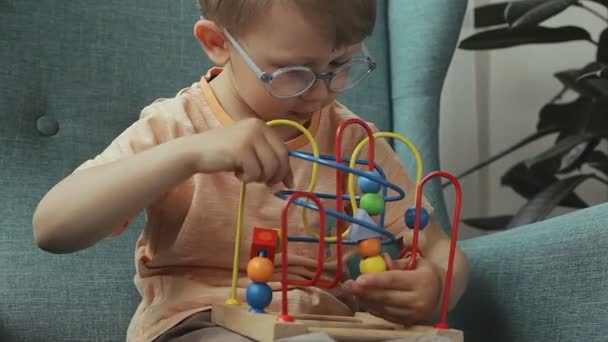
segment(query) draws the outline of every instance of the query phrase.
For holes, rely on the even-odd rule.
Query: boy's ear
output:
[[[223,66],[228,63],[230,56],[228,45],[229,44],[225,37],[223,30],[218,27],[214,22],[207,20],[199,20],[194,24],[193,32],[205,52],[215,65]]]

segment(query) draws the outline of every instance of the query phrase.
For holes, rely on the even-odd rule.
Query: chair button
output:
[[[59,126],[57,120],[53,118],[46,115],[39,117],[36,124],[38,132],[42,135],[45,136],[51,136],[55,135],[58,131],[59,130]]]

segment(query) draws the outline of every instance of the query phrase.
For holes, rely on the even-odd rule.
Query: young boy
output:
[[[371,33],[375,19],[375,0],[200,0],[203,18],[194,25],[194,33],[208,57],[221,68],[214,68],[198,82],[169,99],[160,99],[142,110],[140,119],[120,135],[97,157],[86,162],[47,193],[40,203],[33,217],[35,239],[41,248],[54,253],[74,252],[91,246],[103,239],[120,234],[141,210],[146,210],[146,225],[137,242],[135,251],[136,273],[134,282],[143,299],[131,321],[127,339],[133,341],[189,341],[210,340],[214,335],[223,341],[237,336],[208,322],[210,305],[224,302],[229,291],[240,181],[248,183],[238,297],[242,300],[248,281],[243,269],[246,264],[253,226],[279,227],[283,202],[272,194],[283,188],[306,189],[311,179],[311,162],[288,157],[288,150],[311,151],[306,137],[292,127],[282,125],[269,127],[264,123],[276,119],[288,119],[301,123],[314,135],[322,154],[332,154],[336,130],[340,122],[356,116],[335,100],[338,94],[355,86],[373,71],[375,64],[362,42]],[[388,261],[389,271],[367,275],[345,282],[333,290],[311,287],[289,289],[290,312],[350,315],[360,308],[394,322],[409,324],[432,318],[439,310],[450,240],[432,220],[424,232],[426,243],[415,271],[403,271],[404,261]],[[389,180],[407,191],[406,199],[386,205],[386,229],[397,234],[404,232],[403,213],[413,203],[415,187],[395,153],[385,141],[378,140],[376,147],[376,162],[383,167]],[[288,245],[290,278],[306,279],[314,275],[316,244],[292,243]],[[457,250],[451,306],[455,304],[465,288],[467,268],[463,254]],[[343,152],[347,157],[366,134],[359,126],[352,126],[344,133]],[[335,170],[321,166],[316,191],[330,193],[335,192]],[[299,210],[289,210],[290,235],[304,235]],[[270,284],[274,291],[280,291],[278,257],[275,276]],[[334,250],[326,266],[327,276],[336,268]],[[279,308],[280,296],[275,296],[270,310]],[[309,216],[312,224],[319,223],[313,211]],[[334,202],[328,200],[323,203],[331,208]]]

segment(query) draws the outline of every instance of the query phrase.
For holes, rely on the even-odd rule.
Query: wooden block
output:
[[[254,227],[252,238],[252,244],[250,252],[250,259],[256,257],[261,250],[264,250],[266,253],[266,257],[270,259],[274,264],[274,259],[278,241],[278,231],[277,229],[258,227]]]
[[[438,329],[428,326],[417,326],[405,327],[365,313],[358,313],[354,316],[300,315],[294,315],[295,322],[289,323],[277,322],[277,313],[257,314],[248,312],[248,305],[238,305],[234,306],[223,304],[213,306],[212,313],[212,321],[225,328],[260,342],[271,342],[277,339],[318,332],[326,333],[337,341],[368,342],[393,340],[402,342],[417,341],[424,337],[426,341],[435,341],[463,342],[463,332],[456,330],[448,330]]]

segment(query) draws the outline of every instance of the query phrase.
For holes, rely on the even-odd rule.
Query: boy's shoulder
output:
[[[336,129],[339,125],[348,120],[354,118],[363,120],[367,125],[369,125],[373,132],[378,132],[378,129],[374,123],[366,120],[351,110],[344,104],[336,100],[328,106],[328,116],[332,126]],[[360,133],[365,134],[365,132],[362,128],[355,131],[360,131]]]
[[[183,88],[177,92],[175,96],[171,97],[161,97],[154,100],[142,108],[140,115],[140,119],[144,119],[152,116],[167,115],[182,113],[186,113],[195,109],[201,109],[199,107],[208,107],[201,93],[199,82],[196,82],[188,87]]]

